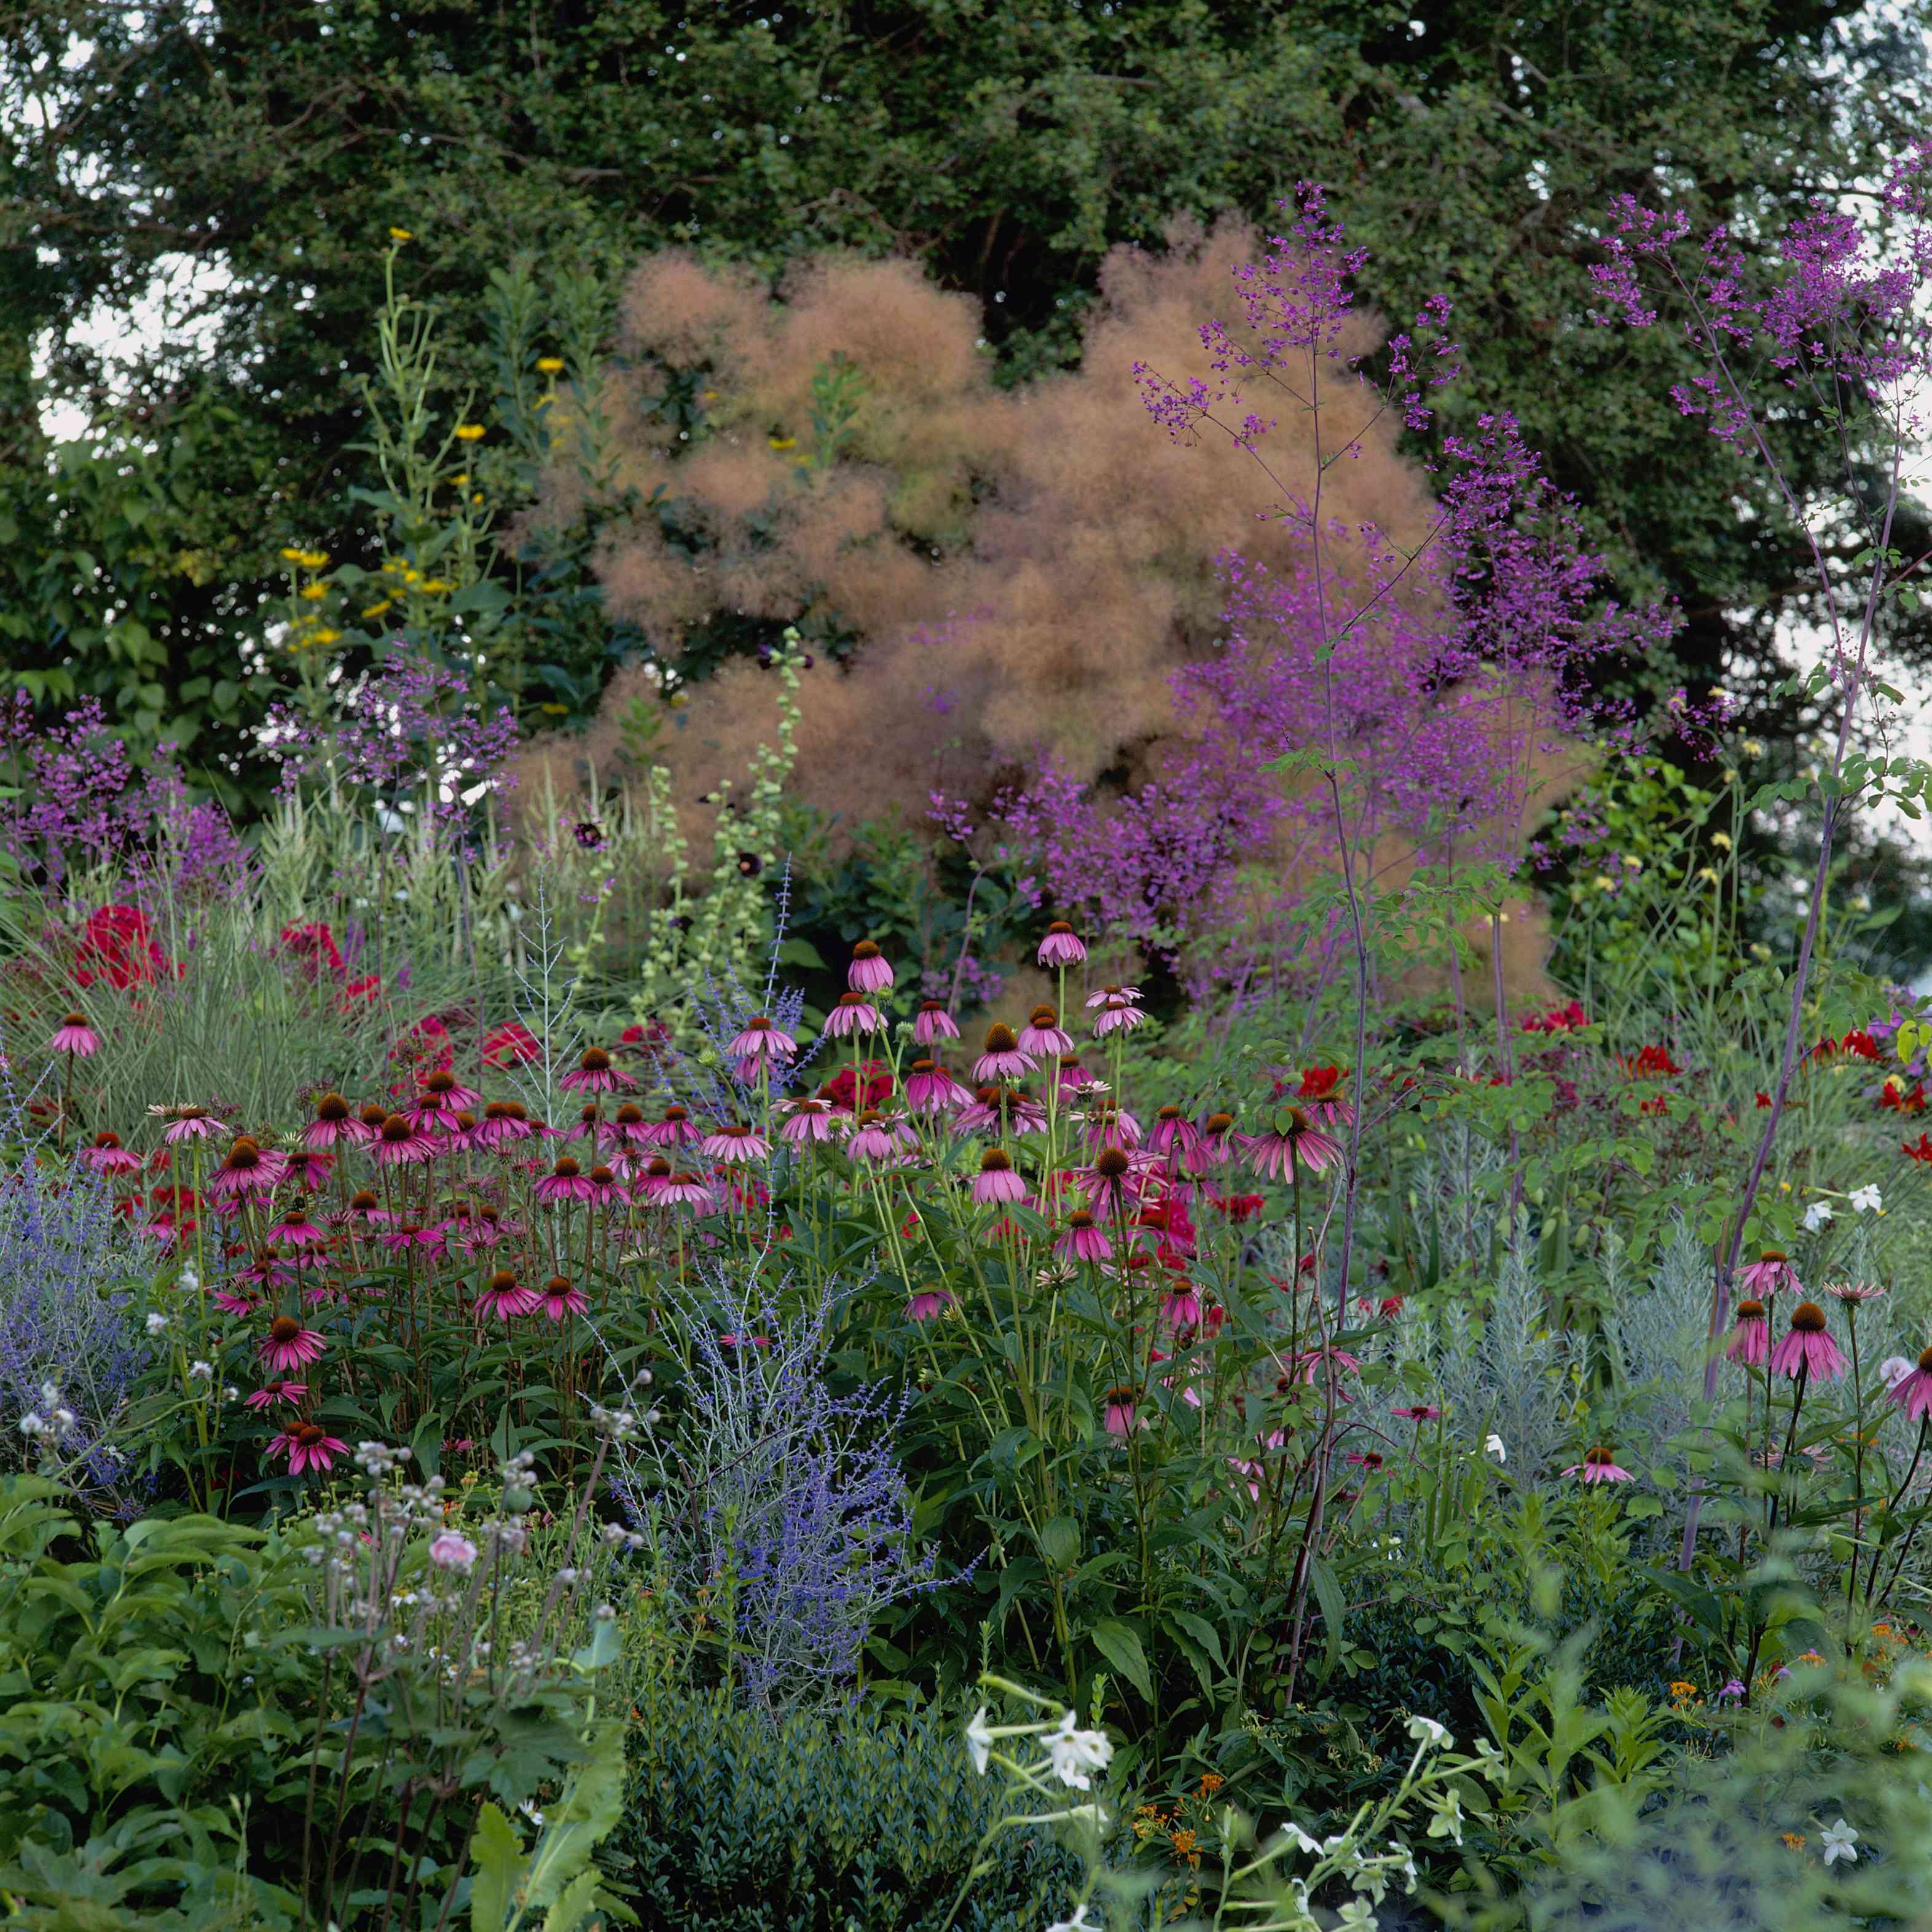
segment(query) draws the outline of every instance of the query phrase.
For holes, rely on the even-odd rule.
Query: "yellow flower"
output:
[[[1687,1698],[1696,1695],[1696,1686],[1688,1681],[1677,1680],[1671,1682],[1667,1688],[1672,1698]]]
[[[796,438],[787,438],[769,437],[768,441],[770,447],[774,451],[781,452],[789,450],[796,447]]]
[[[535,366],[539,372],[549,375],[561,373],[566,366],[563,358],[554,356],[545,356],[538,358]]]
[[[304,554],[300,550],[285,546],[280,551],[280,558],[292,563],[299,563]]]
[[[1598,874],[1594,881],[1598,890],[1607,892],[1614,890],[1616,881],[1606,874]]]
[[[436,577],[424,581],[421,586],[425,594],[446,594],[454,590],[456,586],[452,582]]]
[[[481,492],[472,494],[471,499],[472,505],[480,506],[485,501],[484,496]]]
[[[454,432],[457,440],[470,443],[481,440],[485,433],[484,426],[476,424],[464,424],[458,426]]]
[[[1622,862],[1625,867],[1634,871],[1640,871],[1642,867],[1642,860],[1634,856],[1625,854]]]
[[[408,242],[414,238],[412,231],[392,225],[388,230],[388,233],[392,242],[399,244]]]
[[[706,401],[716,399],[719,392],[714,389],[702,392],[700,399]]]
[[[1753,944],[1749,949],[1754,956],[1762,961],[1768,961],[1773,957],[1772,950],[1767,946],[1760,942]]]
[[[1712,835],[1711,842],[1713,846],[1720,850],[1728,851],[1732,848],[1733,842],[1730,836],[1723,832],[1718,832]]]
[[[1801,1850],[1804,1847],[1806,1839],[1804,1834],[1786,1831],[1780,1834],[1782,1841],[1786,1847],[1792,1850]]]
[[[451,478],[452,486],[459,488],[466,486],[470,481],[469,472],[458,472]]]
[[[329,645],[339,640],[341,633],[334,629],[325,627],[316,629],[313,634],[313,641],[320,645]]]
[[[1715,884],[1721,883],[1720,874],[1714,868],[1707,866],[1700,869],[1696,875],[1700,880]]]
[[[393,599],[385,598],[375,604],[365,608],[362,614],[365,617],[372,619],[380,616],[392,607]]]
[[[328,592],[328,586],[320,583],[311,583],[303,586],[299,593],[303,598],[310,601],[317,601],[325,597]]]

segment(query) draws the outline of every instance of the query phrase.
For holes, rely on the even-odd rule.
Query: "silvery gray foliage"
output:
[[[1701,1402],[1707,1354],[1714,1262],[1709,1250],[1680,1218],[1646,1282],[1636,1276],[1614,1230],[1606,1234],[1603,1262],[1607,1306],[1604,1328],[1622,1414],[1658,1449],[1689,1426]]]
[[[654,1551],[666,1588],[687,1606],[704,1590],[711,1615],[729,1604],[739,1682],[754,1702],[776,1712],[838,1694],[854,1681],[872,1621],[892,1604],[933,1586],[937,1558],[920,1551],[913,1534],[910,1493],[892,1448],[905,1404],[872,1388],[834,1396],[827,1385],[830,1340],[842,1298],[829,1285],[814,1302],[782,1312],[786,1287],[720,1274],[682,1293],[682,1327],[693,1339],[694,1357],[674,1396],[667,1390],[663,1424],[634,1452],[620,1492]]]

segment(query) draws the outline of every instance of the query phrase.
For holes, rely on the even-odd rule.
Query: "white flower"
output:
[[[1432,1801],[1433,1815],[1426,1830],[1430,1838],[1447,1836],[1459,1846],[1462,1844],[1462,1811],[1459,1798],[1453,1790],[1438,1790]]]
[[[1888,1390],[1894,1387],[1906,1376],[1913,1372],[1916,1364],[1909,1358],[1895,1355],[1886,1358],[1880,1364],[1879,1372]]]
[[[1321,1844],[1295,1822],[1290,1821],[1282,1828],[1282,1836],[1292,1839],[1304,1855],[1317,1855],[1322,1850]]]
[[[1853,1191],[1850,1196],[1850,1204],[1855,1211],[1862,1214],[1867,1212],[1880,1213],[1883,1211],[1880,1189],[1875,1184],[1868,1184]]]
[[[1047,1932],[1104,1932],[1104,1921],[1089,1918],[1089,1906],[1084,1900],[1076,1905],[1073,1918],[1068,1920],[1055,1922],[1047,1928]]]
[[[1859,1835],[1843,1816],[1822,1832],[1824,1864],[1828,1867],[1840,1858],[1855,1863],[1858,1856],[1853,1843]]]
[[[165,1314],[158,1312],[150,1312],[146,1317],[146,1331],[151,1338],[158,1336],[165,1331],[170,1324],[170,1318]]]
[[[205,1360],[197,1359],[190,1364],[188,1372],[190,1380],[212,1381],[214,1373],[213,1365]]]
[[[1340,1907],[1337,1924],[1340,1932],[1375,1932],[1378,1922],[1367,1900],[1358,1898],[1344,1903]]]
[[[1058,1727],[1047,1733],[1042,1741],[1048,1751],[1053,1772],[1067,1786],[1084,1790],[1091,1789],[1090,1770],[1104,1768],[1112,1757],[1113,1746],[1102,1732],[1077,1730],[1073,1712],[1066,1711]]]
[[[1434,1720],[1418,1714],[1410,1717],[1407,1727],[1408,1736],[1419,1742],[1424,1741],[1444,1748],[1453,1748],[1454,1738],[1446,1727]]]
[[[1834,1211],[1828,1204],[1822,1201],[1812,1203],[1807,1208],[1803,1219],[1803,1226],[1808,1232],[1816,1232],[1834,1219]]]
[[[452,1530],[445,1530],[434,1539],[429,1548],[429,1559],[435,1567],[466,1574],[472,1570],[478,1558],[478,1547],[471,1540]]]
[[[38,1413],[29,1411],[20,1418],[18,1426],[20,1432],[31,1438],[47,1432],[48,1425]]]
[[[986,1726],[987,1710],[982,1706],[966,1728],[965,1738],[976,1772],[982,1776],[987,1772],[989,1754],[994,1741],[992,1735]]]
[[[1507,1459],[1506,1447],[1498,1433],[1492,1432],[1486,1437],[1484,1446],[1485,1453],[1494,1456],[1499,1464],[1506,1463]]]
[[[191,1294],[198,1292],[201,1286],[198,1273],[191,1264],[184,1264],[177,1278],[177,1285],[184,1293]]]

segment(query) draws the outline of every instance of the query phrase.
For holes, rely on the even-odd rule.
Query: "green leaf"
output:
[[[486,1801],[481,1808],[472,1847],[473,1874],[470,1898],[470,1932],[504,1932],[523,1858],[522,1842],[502,1810],[492,1802]]]
[[[1132,1628],[1117,1620],[1108,1620],[1096,1625],[1090,1634],[1095,1646],[1150,1703],[1154,1700],[1151,1679],[1142,1640]]]

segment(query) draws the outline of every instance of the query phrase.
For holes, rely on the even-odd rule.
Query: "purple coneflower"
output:
[[[593,1166],[587,1177],[590,1192],[584,1197],[594,1206],[607,1206],[627,1204],[629,1198],[628,1191],[618,1180],[611,1167],[601,1164]]]
[[[913,1022],[913,1036],[916,1045],[929,1046],[936,1040],[959,1038],[959,1029],[944,1003],[935,999],[921,1002]]]
[[[1759,1300],[1748,1298],[1738,1305],[1735,1328],[1724,1350],[1728,1359],[1747,1367],[1762,1366],[1766,1360],[1769,1352],[1768,1331],[1765,1304]]]
[[[713,1209],[717,1204],[711,1189],[705,1181],[688,1173],[674,1173],[656,1185],[655,1199],[664,1204],[687,1206],[700,1210]]]
[[[769,1159],[771,1151],[770,1142],[752,1127],[733,1124],[720,1127],[702,1141],[700,1151],[708,1158],[730,1165],[746,1164]]]
[[[908,1105],[916,1112],[937,1112],[957,1108],[967,1104],[972,1096],[950,1073],[931,1059],[922,1059],[913,1062],[906,1077],[904,1090]]]
[[[1059,1057],[1055,1070],[1054,1084],[1058,1089],[1076,1090],[1090,1084],[1091,1077],[1081,1064],[1076,1055],[1064,1054]]]
[[[620,1106],[612,1120],[604,1130],[607,1142],[628,1145],[650,1145],[649,1127],[641,1108],[634,1102],[626,1102]]]
[[[1265,1135],[1236,1137],[1255,1173],[1261,1178],[1291,1180],[1300,1172],[1317,1175],[1334,1165],[1341,1156],[1340,1144],[1315,1126],[1299,1106],[1288,1108],[1286,1124]]]
[[[825,1021],[824,1030],[827,1037],[842,1038],[856,1034],[868,1034],[884,1024],[881,1017],[864,992],[850,990],[840,996]]]
[[[1003,1023],[994,1023],[987,1030],[984,1050],[974,1064],[974,1078],[979,1082],[1016,1079],[1035,1069],[1036,1061],[1028,1054],[1019,1050],[1014,1030]]]
[[[235,1139],[222,1165],[209,1177],[206,1184],[208,1194],[218,1203],[230,1198],[267,1195],[284,1177],[287,1166],[286,1157],[272,1150],[264,1150],[250,1136],[243,1136]]]
[[[280,1378],[244,1397],[244,1406],[260,1412],[280,1402],[295,1406],[307,1397],[308,1385]]]
[[[1442,1413],[1440,1408],[1432,1405],[1414,1405],[1391,1408],[1390,1413],[1394,1416],[1418,1423],[1438,1419]]]
[[[1857,1306],[1883,1297],[1888,1291],[1882,1284],[1862,1281],[1846,1281],[1824,1285],[1821,1292],[1842,1302]]]
[[[491,1102],[484,1107],[482,1119],[474,1132],[476,1145],[494,1153],[527,1139],[534,1133],[534,1127],[520,1102]]]
[[[1062,968],[1083,963],[1088,957],[1088,950],[1070,924],[1062,920],[1050,922],[1039,946],[1036,956],[1039,965],[1048,969]]]
[[[346,1453],[346,1442],[328,1435],[319,1424],[293,1421],[269,1442],[264,1455],[269,1459],[286,1458],[290,1473],[298,1475],[310,1468],[326,1473],[335,1455]]]
[[[838,1120],[833,1109],[826,1102],[813,1097],[803,1097],[783,1103],[779,1110],[784,1116],[779,1130],[779,1138],[791,1146],[800,1148],[829,1142],[835,1133]]]
[[[1096,1038],[1102,1038],[1116,1030],[1130,1030],[1143,1024],[1147,1016],[1136,1004],[1115,998],[1105,1002],[1093,1024]]]
[[[980,1205],[995,1205],[1024,1201],[1027,1191],[1024,1180],[1015,1168],[1009,1155],[1002,1149],[993,1147],[982,1154],[980,1172],[970,1185],[971,1198]]]
[[[298,1202],[289,1207],[278,1221],[270,1226],[266,1238],[272,1243],[292,1248],[308,1248],[321,1245],[326,1238],[322,1229],[309,1222],[306,1203]]]
[[[1772,1352],[1768,1364],[1769,1372],[1796,1379],[1802,1373],[1813,1383],[1840,1379],[1846,1373],[1846,1360],[1827,1333],[1825,1312],[1815,1303],[1808,1300],[1801,1302],[1792,1312],[1790,1329]]]
[[[911,1297],[906,1305],[905,1319],[913,1322],[921,1322],[938,1317],[954,1300],[950,1291],[942,1288],[916,1294]]]
[[[333,1171],[333,1156],[304,1150],[298,1150],[285,1156],[286,1163],[283,1178],[284,1183],[292,1182],[309,1192],[318,1192],[325,1185]]]
[[[1736,1278],[1738,1285],[1745,1293],[1767,1300],[1784,1288],[1802,1292],[1802,1283],[1784,1250],[1768,1247],[1761,1250],[1760,1260],[1738,1269]]]
[[[1112,1144],[1132,1150],[1138,1148],[1143,1137],[1142,1126],[1136,1117],[1112,1100],[1102,1098],[1092,1101],[1084,1108],[1082,1138],[1088,1147],[1097,1148]]]
[[[1137,1410],[1138,1390],[1130,1385],[1118,1385],[1107,1389],[1103,1400],[1103,1426],[1107,1433],[1123,1438],[1145,1425],[1145,1420],[1138,1416]]]
[[[567,1154],[557,1159],[550,1174],[537,1180],[532,1190],[533,1199],[544,1204],[566,1200],[590,1200],[594,1191],[592,1184],[584,1174],[578,1161]]]
[[[692,1119],[687,1108],[674,1102],[667,1106],[659,1121],[649,1125],[642,1137],[646,1144],[659,1147],[680,1149],[695,1145],[704,1138],[703,1132]]]
[[[1612,1452],[1606,1447],[1596,1446],[1588,1450],[1581,1463],[1566,1468],[1562,1473],[1565,1476],[1576,1475],[1586,1484],[1622,1483],[1634,1480],[1630,1473],[1616,1465]]]
[[[1074,1044],[1072,1036],[1059,1025],[1057,1009],[1045,1004],[1034,1008],[1028,1024],[1018,1034],[1018,1043],[1022,1052],[1043,1059],[1072,1053]]]
[[[796,1040],[778,1028],[770,1018],[760,1016],[751,1018],[726,1050],[742,1062],[748,1060],[754,1073],[760,1061],[788,1062],[796,1054]]]
[[[99,1050],[100,1041],[88,1022],[86,1016],[78,1012],[69,1012],[48,1041],[50,1052],[68,1054],[77,1058],[91,1057]]]
[[[1076,1178],[1093,1214],[1100,1216],[1124,1210],[1131,1196],[1134,1163],[1128,1153],[1117,1146],[1106,1146],[1098,1154],[1091,1168],[1078,1171]]]
[[[1916,1366],[1892,1382],[1887,1391],[1889,1399],[1902,1408],[1907,1420],[1932,1420],[1932,1347],[1928,1347],[1918,1356]]]
[[[366,1227],[386,1225],[392,1218],[389,1213],[381,1207],[377,1196],[369,1190],[358,1190],[351,1198],[339,1217],[346,1222],[358,1224]]]
[[[1091,1214],[1078,1210],[1069,1216],[1066,1229],[1054,1244],[1054,1252],[1066,1258],[1098,1264],[1112,1258],[1112,1246],[1104,1232],[1096,1226]]]
[[[478,1293],[476,1305],[478,1314],[503,1322],[535,1312],[542,1299],[536,1290],[519,1283],[513,1273],[500,1270],[492,1274]]]
[[[318,1332],[305,1329],[296,1318],[284,1315],[274,1319],[268,1334],[259,1344],[259,1352],[268,1372],[279,1376],[320,1359],[326,1348],[326,1339]]]
[[[566,1278],[555,1276],[547,1282],[539,1296],[542,1313],[552,1322],[562,1322],[571,1316],[586,1312],[589,1304],[582,1292]]]
[[[441,1252],[446,1249],[446,1232],[451,1224],[445,1220],[426,1225],[414,1220],[397,1222],[378,1236],[380,1244],[392,1253],[403,1254],[418,1248]]]
[[[304,1147],[318,1150],[326,1150],[344,1141],[352,1145],[364,1145],[374,1137],[374,1132],[356,1118],[348,1101],[341,1094],[332,1091],[325,1093],[316,1104],[316,1117],[304,1132],[302,1139]]]
[[[1213,1167],[1226,1164],[1232,1156],[1238,1136],[1233,1135],[1233,1118],[1225,1112],[1210,1112],[1203,1121],[1192,1151],[1186,1158],[1190,1171],[1203,1174]]]
[[[1130,1004],[1137,1004],[1140,998],[1139,988],[1133,986],[1108,983],[1088,996],[1085,1004],[1089,1010],[1102,1009],[1111,1001],[1121,1000]]]
[[[434,1159],[437,1150],[434,1141],[419,1132],[402,1114],[392,1114],[386,1118],[371,1148],[372,1157],[379,1166],[400,1166],[419,1163]]]
[[[953,1124],[956,1132],[963,1134],[1005,1130],[1017,1134],[1042,1131],[1047,1124],[1045,1110],[1021,1088],[990,1084],[979,1088],[974,1097],[956,1113]]]
[[[98,1132],[89,1145],[78,1150],[78,1158],[97,1172],[112,1176],[140,1172],[145,1164],[141,1157],[124,1148],[118,1135],[109,1130]]]
[[[1182,1283],[1164,1296],[1160,1307],[1160,1316],[1168,1326],[1176,1330],[1191,1329],[1199,1325],[1202,1310],[1198,1294],[1191,1284]]]
[[[866,1109],[855,1116],[847,1144],[848,1154],[856,1160],[884,1161],[916,1146],[916,1137],[904,1120],[884,1116],[875,1109]]]
[[[607,1092],[630,1090],[638,1084],[634,1077],[615,1067],[608,1052],[594,1046],[582,1052],[578,1068],[562,1077],[558,1084],[562,1090]]]
[[[1154,1126],[1147,1142],[1150,1150],[1164,1156],[1171,1155],[1185,1162],[1198,1146],[1201,1131],[1180,1108],[1170,1104],[1158,1108]]]
[[[415,1132],[426,1136],[441,1136],[454,1131],[457,1110],[441,1093],[422,1092],[408,1108],[400,1110],[402,1117]]]
[[[855,944],[848,974],[848,988],[862,994],[889,990],[895,982],[892,968],[883,956],[878,945],[868,939],[862,939]]]
[[[212,1291],[208,1299],[222,1312],[238,1318],[245,1318],[252,1314],[258,1304],[254,1298],[236,1294],[226,1289]]]
[[[206,1110],[197,1106],[185,1106],[178,1107],[150,1108],[151,1112],[171,1114],[175,1117],[160,1136],[165,1144],[173,1144],[197,1139],[212,1139],[229,1131],[225,1126]]]
[[[452,1109],[473,1108],[482,1103],[481,1093],[462,1084],[452,1072],[440,1070],[426,1076],[420,1084],[424,1096],[435,1094],[444,1106]]]

